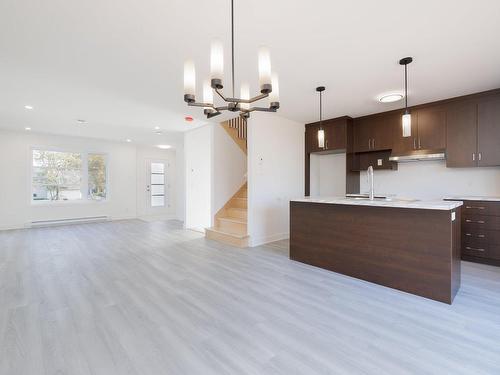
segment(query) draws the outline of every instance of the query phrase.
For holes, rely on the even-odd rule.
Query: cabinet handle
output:
[[[375,149],[375,139],[372,139],[372,149]]]
[[[475,153],[472,153],[472,160],[475,161]]]
[[[413,138],[413,146],[415,150],[416,148],[416,138]]]
[[[480,220],[474,221],[470,219],[466,219],[466,222],[469,223],[473,223],[484,224],[485,222],[484,220]]]
[[[421,141],[419,137],[418,138],[418,148],[421,149]]]
[[[475,248],[467,246],[466,247],[467,250],[477,251],[484,252],[485,250],[486,249],[479,248]]]
[[[325,141],[325,145],[326,147],[324,148],[328,149],[328,140]]]
[[[369,139],[368,142],[368,148],[370,151],[371,147],[371,139]]]
[[[480,151],[478,154],[478,160],[481,161],[482,159],[482,154]]]
[[[485,235],[484,234],[480,234],[476,236],[479,238],[485,238]]]
[[[483,210],[486,208],[482,206],[466,206],[466,209],[476,209]]]

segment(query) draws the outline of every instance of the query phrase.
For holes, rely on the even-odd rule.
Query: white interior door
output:
[[[146,180],[146,213],[149,215],[162,215],[168,213],[170,205],[169,188],[169,178],[168,174],[169,166],[168,161],[162,160],[148,160],[146,169],[147,173]]]

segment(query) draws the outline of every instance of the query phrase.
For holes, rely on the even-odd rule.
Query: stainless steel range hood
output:
[[[445,160],[446,158],[445,150],[439,149],[441,150],[417,150],[408,152],[404,154],[392,154],[389,158],[390,161],[401,162],[422,161],[439,160]]]

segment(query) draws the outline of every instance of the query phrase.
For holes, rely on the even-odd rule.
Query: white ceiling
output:
[[[229,0],[194,1],[178,0],[87,0],[83,1],[69,0],[5,0],[0,2],[0,127],[14,129],[30,126],[35,131],[123,140],[128,137],[142,143],[164,143],[181,132],[206,123],[200,109],[186,107],[183,101],[182,77],[183,61],[189,57],[195,59],[200,97],[202,78],[208,75],[210,39],[217,37],[224,41],[226,56],[226,85],[229,89]],[[346,115],[357,116],[396,108],[403,103],[383,104],[376,102],[377,94],[402,90],[403,69],[397,63],[400,57],[414,56],[414,63],[410,65],[410,105],[500,87],[500,0],[461,1],[451,0],[375,1],[371,0],[335,1],[235,0],[236,34],[236,79],[250,83],[253,92],[257,90],[257,50],[260,45],[270,46],[273,68],[280,76],[281,115],[302,122],[316,121],[318,115],[316,86],[325,84],[324,118]],[[153,126],[161,126],[164,136],[154,135]],[[183,117],[192,114],[197,121],[187,124]],[[77,118],[88,120],[86,125],[76,125]],[[23,108],[27,103],[36,109],[28,111]]]

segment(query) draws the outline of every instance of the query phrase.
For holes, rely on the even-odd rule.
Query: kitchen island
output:
[[[297,261],[446,303],[451,304],[460,286],[460,218],[462,202],[440,201],[375,200],[346,198],[311,198],[307,197],[290,201],[290,258]]]

